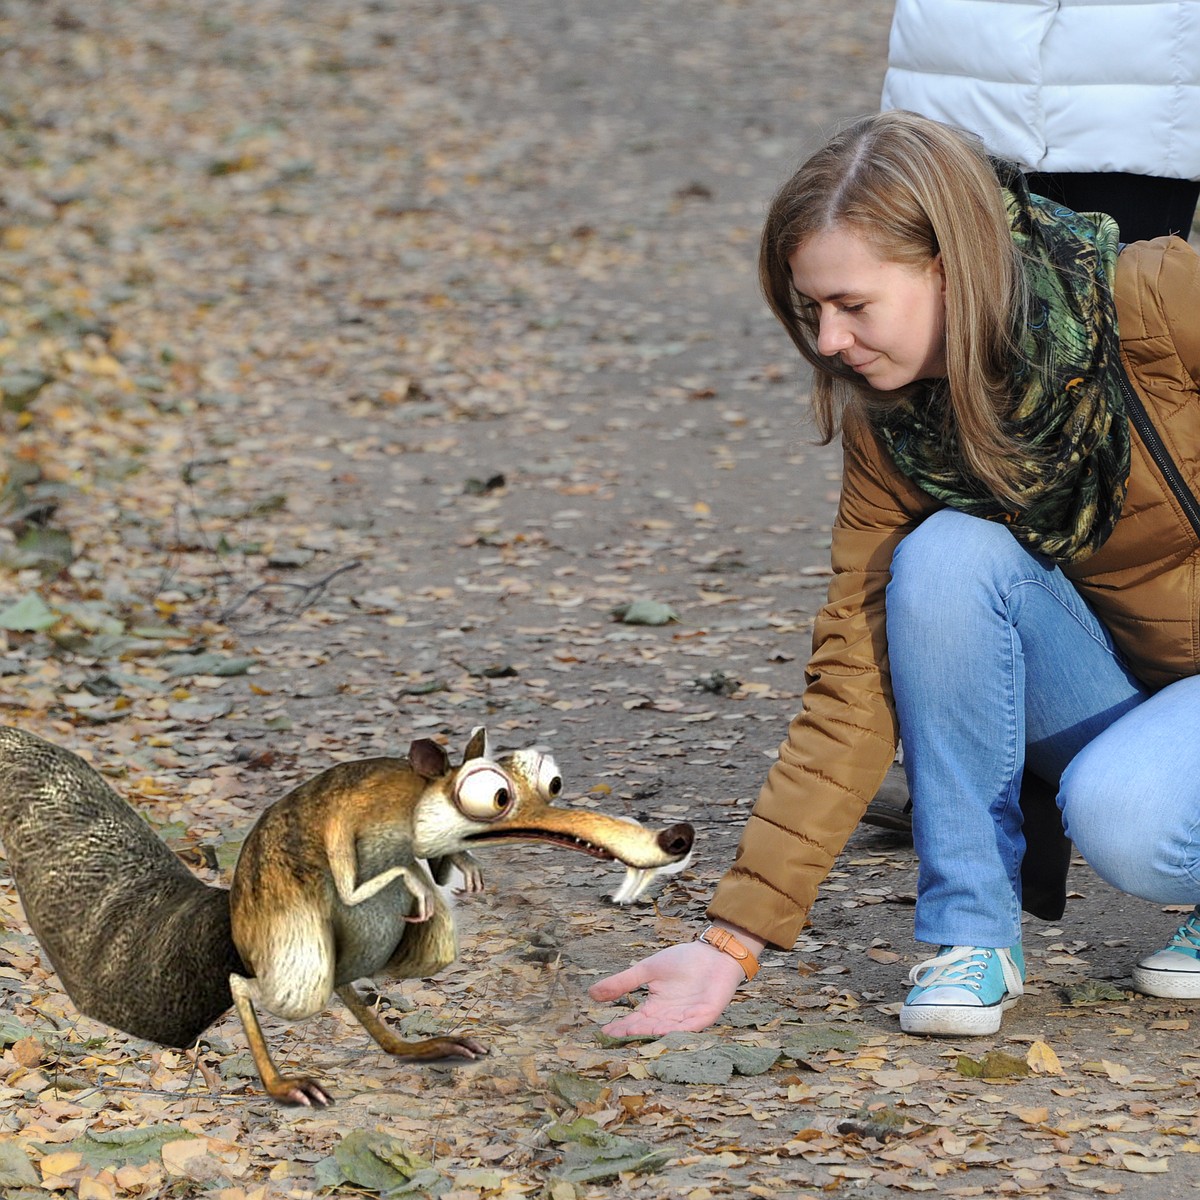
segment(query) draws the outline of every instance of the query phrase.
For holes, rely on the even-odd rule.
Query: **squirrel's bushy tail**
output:
[[[228,980],[230,972],[246,973],[231,937],[228,892],[199,881],[141,818],[82,758],[26,732],[0,726],[0,839],[28,921],[77,1009],[129,1034],[170,1046],[187,1047],[232,1004]]]

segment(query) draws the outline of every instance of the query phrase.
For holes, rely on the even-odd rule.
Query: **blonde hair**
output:
[[[812,236],[841,225],[863,237],[886,261],[922,266],[940,253],[945,277],[945,324],[948,401],[945,419],[953,428],[962,467],[1002,500],[1015,501],[1029,480],[1028,454],[1006,430],[1004,420],[1012,408],[1012,368],[1020,352],[1014,336],[1025,310],[1024,280],[996,174],[979,139],[908,111],[889,111],[859,119],[815,153],[779,191],[769,210],[760,245],[759,278],[768,303],[814,371],[812,404],[823,443],[836,437],[846,408],[858,407],[868,415],[904,399],[912,389],[883,394],[870,388],[839,360],[817,351],[817,316],[794,289],[788,258]]]

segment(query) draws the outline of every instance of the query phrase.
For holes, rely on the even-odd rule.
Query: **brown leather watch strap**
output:
[[[760,965],[754,954],[731,932],[710,924],[698,935],[698,940],[703,941],[736,960],[743,969],[747,981],[752,980],[759,970]]]

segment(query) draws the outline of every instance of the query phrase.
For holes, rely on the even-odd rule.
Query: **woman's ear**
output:
[[[946,276],[943,259],[940,252],[934,256],[931,262],[931,269],[935,270],[940,280],[941,293],[944,299],[946,291]]]

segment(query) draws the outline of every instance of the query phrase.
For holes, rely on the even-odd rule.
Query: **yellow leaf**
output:
[[[151,1163],[139,1167],[127,1164],[118,1168],[115,1173],[115,1178],[118,1188],[124,1191],[136,1193],[144,1191],[149,1192],[154,1190],[150,1185],[156,1181],[161,1181],[161,1170],[157,1164]]]
[[[78,1200],[116,1200],[116,1190],[112,1182],[104,1178],[84,1177],[80,1182],[77,1189]]]
[[[918,1068],[899,1068],[901,1069],[882,1070],[876,1071],[871,1078],[882,1089],[887,1089],[910,1087],[920,1081],[921,1073]]]
[[[853,1069],[868,1071],[877,1071],[884,1067],[887,1059],[878,1055],[871,1055],[867,1056],[860,1056],[845,1064],[847,1066]]]
[[[94,357],[87,361],[87,370],[92,374],[109,377],[118,376],[122,371],[121,363],[110,355],[102,354]]]
[[[60,1177],[82,1166],[82,1155],[75,1151],[63,1150],[45,1156],[40,1160],[39,1166],[44,1180],[50,1177]]]
[[[1022,1121],[1031,1125],[1039,1125],[1045,1123],[1049,1118],[1049,1109],[1045,1107],[1020,1107],[1009,1110]]]
[[[1169,1160],[1165,1158],[1150,1159],[1134,1154],[1125,1154],[1122,1159],[1122,1165],[1127,1170],[1138,1173],[1167,1173],[1169,1166]]]
[[[1130,1073],[1129,1068],[1123,1066],[1107,1060],[1093,1060],[1082,1063],[1080,1069],[1089,1074],[1105,1074],[1115,1082],[1126,1078]]]
[[[873,1168],[832,1165],[826,1168],[830,1175],[840,1178],[860,1180],[871,1180],[877,1173]]]
[[[169,1174],[191,1176],[198,1164],[194,1161],[208,1156],[208,1144],[204,1138],[181,1138],[165,1143],[162,1147],[161,1154],[163,1163]]]
[[[1031,1069],[1037,1074],[1058,1075],[1063,1075],[1063,1069],[1056,1053],[1046,1042],[1038,1040],[1032,1043],[1026,1055],[1026,1060]]]

